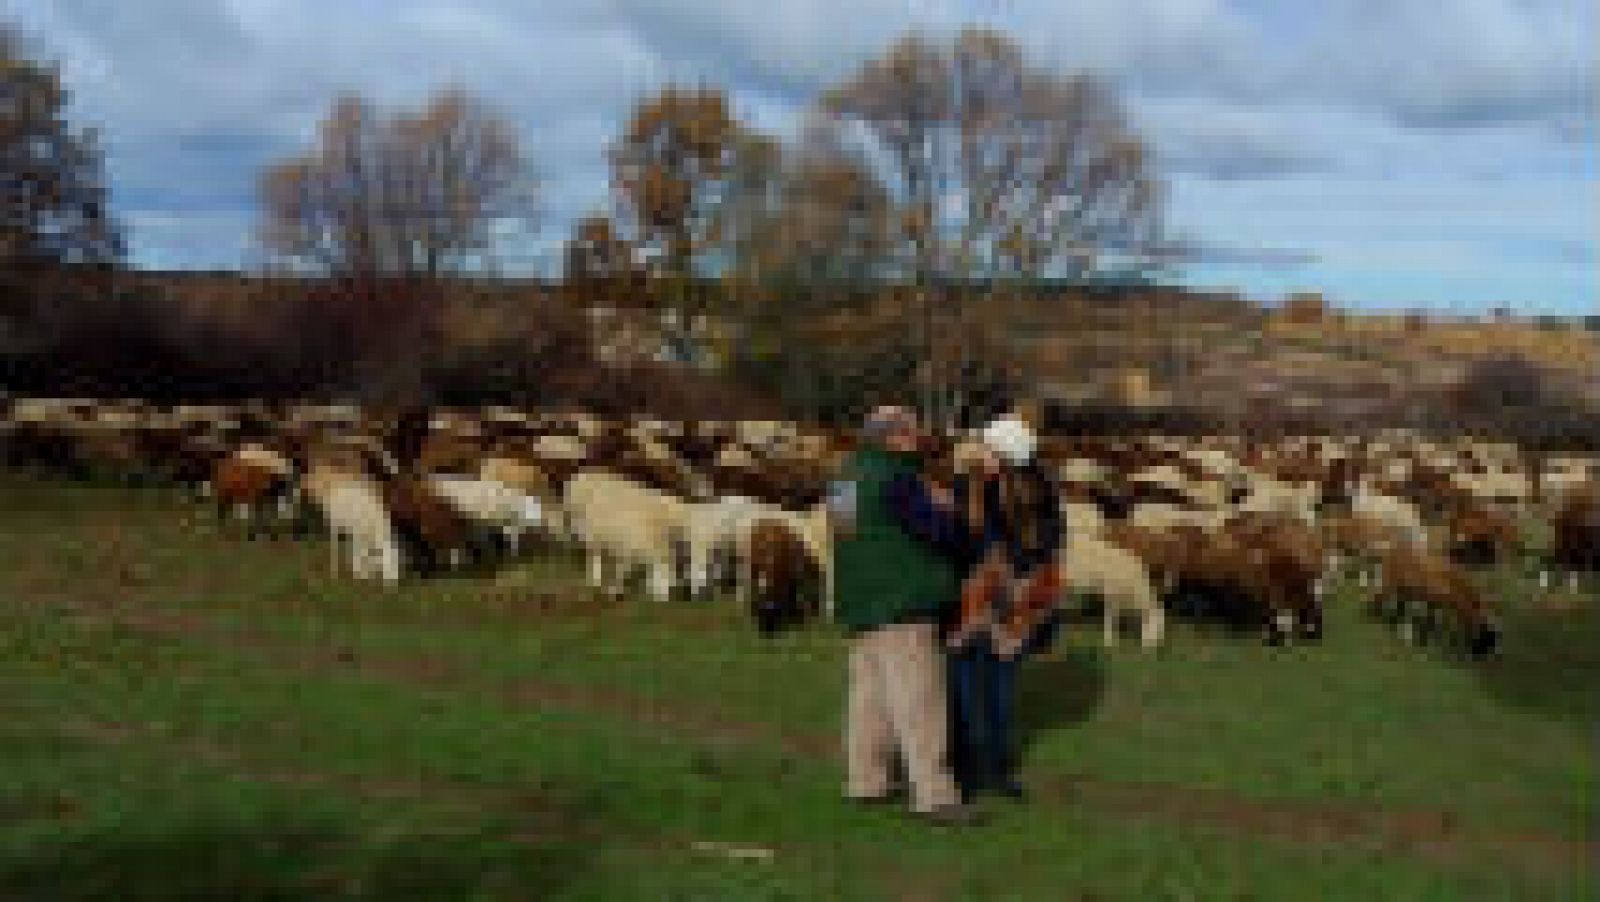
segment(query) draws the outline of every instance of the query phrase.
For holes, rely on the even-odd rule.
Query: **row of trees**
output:
[[[941,420],[1027,381],[1011,352],[1008,302],[1039,281],[1136,274],[1165,266],[1161,185],[1117,98],[1095,79],[1036,68],[1002,34],[971,29],[946,40],[909,36],[812,101],[791,141],[780,141],[739,121],[724,92],[709,86],[670,86],[638,103],[608,150],[613,204],[573,224],[561,290],[517,294],[492,285],[495,250],[537,224],[539,181],[512,124],[460,90],[442,91],[417,110],[383,111],[354,94],[337,99],[310,146],[261,173],[258,240],[275,277],[238,280],[233,296],[186,304],[177,291],[116,275],[125,254],[121,228],[109,211],[97,134],[69,124],[59,68],[30,58],[15,31],[0,30],[0,388],[183,395],[349,392],[392,401],[424,394],[453,401],[573,402],[609,410],[667,402],[682,415],[761,407],[749,393],[661,367],[618,374],[593,365],[582,308],[590,304],[671,308],[684,325],[707,312],[741,328],[729,375],[808,418],[836,419],[875,399],[916,400]],[[1551,440],[1582,429],[1579,406],[1551,394],[1539,371],[1516,361],[1487,361],[1434,407],[1438,422]],[[1079,426],[1125,422],[1125,411],[1083,409]]]
[[[983,342],[940,340],[951,327],[969,337],[1000,314],[993,301],[1003,286],[1110,272],[1143,272],[1160,263],[1162,193],[1147,152],[1114,94],[1088,75],[1062,76],[1028,63],[1010,40],[990,30],[967,30],[946,41],[910,36],[813,101],[793,141],[785,144],[740,122],[720,88],[673,85],[639,102],[608,151],[614,207],[577,221],[564,253],[569,294],[590,302],[645,303],[674,310],[686,330],[700,313],[735,320],[754,334],[741,361],[747,376],[781,388],[800,384],[792,376],[831,367],[848,387],[874,372],[885,391],[917,381],[923,407],[945,416],[995,371],[976,355]],[[451,90],[414,113],[381,114],[356,96],[340,99],[307,152],[269,168],[261,180],[261,245],[286,269],[353,280],[404,277],[427,280],[484,269],[485,256],[507,233],[525,232],[536,214],[537,183],[508,123],[469,97]],[[851,331],[833,318],[853,305],[874,304]],[[833,330],[831,353],[811,353],[821,329]]]

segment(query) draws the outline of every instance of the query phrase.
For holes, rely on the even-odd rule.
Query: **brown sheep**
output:
[[[1233,525],[1201,542],[1191,542],[1179,573],[1177,597],[1187,613],[1220,620],[1237,628],[1261,628],[1268,643],[1281,643],[1297,632],[1304,639],[1319,639],[1324,625],[1319,584],[1321,569],[1298,543],[1277,533]]]
[[[753,523],[750,531],[748,572],[751,583],[751,613],[761,631],[768,636],[788,626],[799,625],[817,614],[817,593],[807,593],[808,587],[820,585],[820,566],[808,553],[804,544],[787,523],[764,517]]]
[[[482,437],[439,431],[429,433],[421,442],[414,469],[420,473],[443,473],[470,474],[476,471],[480,460],[486,454],[487,444]]]
[[[406,545],[411,557],[419,562],[424,570],[459,566],[478,548],[476,532],[472,523],[421,480],[402,476],[385,481],[382,485],[382,496],[399,536]]]
[[[1206,542],[1206,537],[1196,527],[1180,526],[1170,530],[1156,530],[1121,522],[1108,523],[1104,532],[1104,538],[1132,553],[1145,564],[1157,589],[1164,594],[1172,589],[1176,584],[1190,547],[1196,542]]]
[[[233,456],[220,459],[214,466],[210,481],[212,496],[219,521],[232,513],[245,522],[247,538],[255,538],[273,507],[280,517],[287,518],[293,509],[295,494],[292,476],[254,461]],[[268,536],[276,536],[276,531],[268,528]]]
[[[1478,503],[1471,503],[1457,506],[1447,514],[1444,533],[1448,554],[1453,561],[1464,566],[1490,566],[1506,561],[1516,550],[1520,542],[1516,526],[1508,515]]]
[[[1421,643],[1440,633],[1449,645],[1460,648],[1473,658],[1488,657],[1499,649],[1501,632],[1491,607],[1465,573],[1445,557],[1436,553],[1406,546],[1397,546],[1383,558],[1381,583],[1370,603],[1370,612],[1380,619],[1398,626],[1407,637]]]
[[[1591,482],[1587,487],[1569,494],[1551,522],[1553,530],[1550,562],[1553,567],[1567,571],[1575,582],[1578,573],[1600,573],[1600,487]]]

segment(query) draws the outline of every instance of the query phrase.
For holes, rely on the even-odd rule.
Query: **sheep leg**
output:
[[[349,569],[353,578],[360,580],[368,578],[370,571],[370,560],[371,550],[367,541],[364,537],[352,535],[348,545]]]
[[[1402,619],[1396,628],[1399,636],[1406,645],[1413,645],[1417,644],[1416,630],[1411,621]]]
[[[384,580],[390,584],[398,583],[401,575],[400,549],[393,540],[381,542],[382,567]]]
[[[703,539],[695,537],[689,539],[687,584],[690,598],[697,598],[704,594],[710,581],[710,551]]]
[[[671,572],[672,567],[670,560],[665,561],[658,558],[649,564],[652,594],[657,601],[664,602],[670,600],[673,584]]]
[[[746,548],[740,548],[735,565],[735,580],[734,593],[739,605],[749,605],[752,583],[754,578],[752,565]]]
[[[1160,644],[1164,628],[1165,611],[1158,605],[1151,605],[1144,610],[1141,628],[1141,646],[1147,650],[1156,648]]]
[[[1120,612],[1119,604],[1115,599],[1113,594],[1106,594],[1102,593],[1103,623],[1103,646],[1108,649],[1115,647],[1117,638],[1118,620]]]

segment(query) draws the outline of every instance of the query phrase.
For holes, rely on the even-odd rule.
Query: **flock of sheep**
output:
[[[852,445],[849,436],[772,421],[682,422],[495,408],[436,411],[412,454],[396,454],[395,422],[349,405],[175,405],[68,399],[0,399],[0,460],[16,465],[180,483],[252,534],[320,522],[329,536],[335,570],[382,581],[525,553],[528,539],[582,549],[593,585],[615,593],[640,571],[652,596],[661,600],[729,584],[767,629],[826,610],[831,596],[831,543],[823,494]],[[1476,656],[1493,654],[1500,640],[1494,609],[1472,570],[1512,562],[1534,563],[1542,583],[1577,587],[1600,571],[1600,472],[1590,456],[1536,456],[1512,444],[1388,432],[1359,437],[1042,437],[1038,452],[1058,476],[1068,537],[1063,552],[1064,599],[1095,595],[1102,601],[1105,643],[1114,644],[1122,615],[1137,616],[1144,647],[1158,645],[1168,615],[1225,622],[1277,642],[1319,638],[1329,580],[1352,577],[1366,592],[1369,610],[1417,641],[1436,641]],[[946,480],[960,469],[962,435],[951,435],[930,448],[929,479]]]

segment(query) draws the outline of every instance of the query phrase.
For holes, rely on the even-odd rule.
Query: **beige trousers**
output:
[[[850,648],[848,704],[846,729],[847,795],[853,798],[879,797],[891,790],[891,763],[895,750],[900,750],[910,782],[912,809],[922,813],[960,800],[948,762],[948,719],[944,656],[938,647],[935,624],[929,623],[894,624],[855,635]]]

